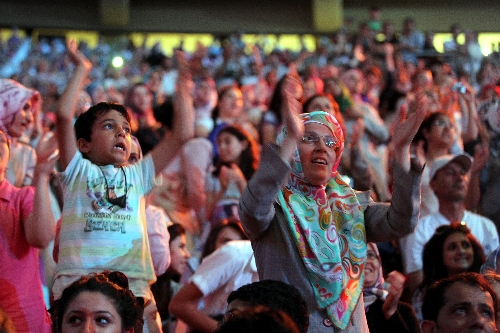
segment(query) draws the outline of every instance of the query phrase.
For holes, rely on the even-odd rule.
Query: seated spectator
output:
[[[151,290],[154,296],[162,323],[163,332],[170,332],[170,327],[174,324],[174,319],[168,310],[169,304],[173,296],[180,290],[181,286],[179,283],[180,277],[186,267],[190,254],[186,246],[186,232],[183,226],[179,224],[173,224],[168,227],[168,231],[170,235],[169,243],[170,249],[170,265],[165,273],[157,277],[157,281],[151,286]]]
[[[422,322],[421,327],[423,333],[438,333],[445,332],[462,333],[475,331],[489,333],[497,332],[496,327],[496,318],[495,314],[498,307],[498,301],[496,293],[493,289],[483,277],[476,273],[465,273],[442,280],[438,282],[429,288],[426,294],[422,308],[424,321]]]
[[[466,210],[464,204],[466,198],[469,179],[467,174],[472,164],[471,158],[465,154],[454,155],[445,155],[435,160],[430,171],[430,185],[439,200],[439,212],[428,215],[420,219],[414,232],[400,239],[400,244],[405,272],[409,274],[409,284],[411,294],[422,281],[422,254],[424,245],[434,233],[437,227],[455,222],[464,222],[478,241],[483,245],[486,256],[497,248],[499,243],[498,233],[495,226],[491,220]]]
[[[238,87],[232,86],[228,86],[222,89],[219,93],[217,106],[212,111],[212,118],[214,123],[214,127],[208,137],[214,146],[214,156],[217,157],[218,153],[216,145],[216,141],[221,130],[228,125],[236,124],[240,123],[240,117],[242,116],[243,108],[243,99],[241,91]]]
[[[216,331],[218,333],[298,333],[300,332],[293,321],[285,312],[280,310],[267,308],[263,306],[257,306],[243,310],[223,323]]]
[[[207,199],[205,208],[206,210],[206,218],[213,225],[223,219],[232,217],[238,219],[237,207],[241,194],[245,188],[248,181],[257,169],[260,159],[259,148],[257,143],[248,132],[241,127],[236,125],[228,125],[220,130],[216,139],[216,147],[219,152],[214,168],[213,172],[207,176],[205,187]]]
[[[256,265],[250,241],[245,240],[229,242],[204,259],[198,268],[190,279],[173,298],[169,306],[170,312],[189,326],[193,330],[212,333],[216,330],[218,321],[223,318],[227,298],[230,293],[243,285],[257,281],[258,277]]]
[[[206,137],[212,131],[214,124],[211,118],[213,109],[217,103],[217,93],[215,83],[211,77],[207,76],[200,79],[196,84],[194,94],[195,123],[197,131],[197,136]]]
[[[345,72],[341,75],[342,80],[352,96],[354,104],[362,113],[365,126],[365,130],[361,139],[361,145],[363,153],[371,169],[374,188],[379,201],[389,201],[391,196],[389,189],[388,153],[387,144],[390,137],[389,130],[380,116],[377,109],[362,100],[361,94],[364,86],[364,77],[362,72],[356,69],[352,69]],[[345,124],[347,131],[345,136],[349,138],[353,135],[355,119],[346,118]]]
[[[161,139],[165,134],[166,130],[159,121],[156,120],[153,110],[153,96],[147,85],[142,83],[138,83],[131,88],[128,93],[127,104],[131,118],[131,124],[133,132],[139,141],[144,154],[147,154],[155,145],[159,143]]]
[[[269,280],[264,280],[245,285],[230,293],[227,299],[228,306],[224,318],[224,322],[240,312],[249,308],[260,306],[264,306],[270,309],[282,311],[288,315],[295,323],[300,333],[307,333],[309,325],[309,316],[306,302],[301,295],[299,290],[294,286],[281,281]]]
[[[127,277],[123,273],[116,271],[105,271],[101,273],[82,277],[66,288],[59,299],[55,301],[50,310],[52,317],[54,333],[64,333],[89,331],[96,332],[100,329],[105,328],[110,331],[127,333],[142,332],[142,324],[143,306],[141,299],[137,299],[129,288]]]
[[[434,112],[427,115],[419,129],[411,146],[415,149],[415,154],[425,160],[426,166],[423,173],[422,180],[421,217],[425,216],[439,211],[439,205],[438,200],[433,190],[430,186],[430,171],[436,159],[443,156],[451,153],[452,146],[455,144],[455,127],[451,118],[445,112]]]
[[[248,238],[243,230],[243,229],[239,220],[233,218],[229,219],[225,219],[220,221],[215,225],[212,228],[205,242],[201,255],[201,261],[208,256],[228,242],[234,240],[247,240]]]
[[[427,289],[431,284],[441,279],[459,274],[465,272],[472,272],[479,273],[481,266],[485,261],[485,257],[483,247],[471,233],[470,229],[459,223],[455,222],[448,225],[443,225],[437,228],[435,233],[425,245],[423,251],[423,280],[413,295],[412,302],[414,308],[418,319],[422,321],[421,307],[424,296]]]
[[[381,258],[376,243],[367,243],[367,261],[365,267],[365,277],[363,291],[363,297],[368,326],[371,332],[420,332],[419,327],[419,323],[413,310],[410,305],[399,301],[403,291],[405,280],[404,276],[400,273],[396,271],[391,272],[384,281]]]

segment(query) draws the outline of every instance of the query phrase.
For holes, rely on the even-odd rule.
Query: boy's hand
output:
[[[43,135],[40,140],[36,148],[37,159],[36,170],[39,173],[50,174],[53,170],[55,162],[58,156],[58,148],[56,136],[51,133]]]
[[[67,51],[69,58],[71,61],[75,66],[84,68],[87,72],[91,70],[92,68],[92,64],[85,56],[85,55],[78,50],[77,43],[75,39],[69,39],[67,43]]]

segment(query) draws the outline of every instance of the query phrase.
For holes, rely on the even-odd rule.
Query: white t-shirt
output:
[[[56,299],[65,287],[82,276],[94,272],[100,272],[106,269],[120,271],[127,275],[131,291],[138,297],[150,298],[149,284],[156,281],[148,242],[145,213],[145,194],[152,190],[155,178],[153,161],[150,155],[135,164],[119,168],[109,165],[99,167],[83,157],[78,150],[64,172],[60,174],[64,193],[64,203],[60,233],[59,258],[53,290]],[[125,197],[125,204],[122,208],[108,199]]]
[[[442,225],[450,224],[450,221],[439,212],[428,215],[420,219],[414,232],[404,237],[399,240],[405,273],[410,273],[422,270],[422,258],[423,248],[427,241],[431,238],[434,233],[436,228]],[[474,236],[483,247],[486,256],[497,248],[499,244],[499,238],[497,230],[493,222],[487,218],[465,210],[463,220]]]
[[[210,316],[216,316],[224,313],[227,305],[227,298],[231,292],[244,285],[258,281],[258,277],[256,265],[250,241],[242,240],[244,241],[233,241],[229,242],[208,256],[204,258],[197,270],[190,279],[200,290],[204,296],[199,305],[200,311]]]

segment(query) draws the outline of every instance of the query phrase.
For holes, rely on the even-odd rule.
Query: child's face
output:
[[[95,121],[92,127],[91,140],[92,141],[88,142],[81,138],[78,141],[80,151],[86,155],[89,160],[98,165],[113,165],[117,167],[121,166],[127,162],[131,151],[131,132],[130,125],[126,119],[117,110],[112,110],[108,112],[100,115]]]
[[[239,141],[237,137],[227,132],[223,132],[218,136],[217,140],[217,144],[219,155],[220,161],[227,163],[236,163],[239,161],[241,153],[246,149],[248,145],[248,141]]]
[[[32,109],[32,102],[28,101],[19,112],[17,112],[12,123],[12,124],[8,130],[10,135],[13,137],[21,137],[26,130],[29,124],[33,121],[33,117],[31,109]]]

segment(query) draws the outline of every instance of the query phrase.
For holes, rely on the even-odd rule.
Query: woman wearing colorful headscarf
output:
[[[378,332],[391,333],[421,333],[420,324],[411,305],[403,302],[399,302],[404,288],[405,278],[402,274],[396,271],[390,272],[385,280],[382,268],[382,261],[376,243],[368,243],[365,267],[365,277],[363,291],[363,298],[365,311],[370,332],[374,333]]]
[[[280,280],[298,287],[307,302],[310,315],[309,332],[368,332],[362,297],[367,241],[377,242],[395,239],[411,232],[416,224],[419,212],[421,167],[410,161],[409,146],[425,114],[419,110],[406,120],[400,119],[392,139],[396,153],[392,204],[376,203],[371,200],[369,192],[355,193],[336,171],[343,149],[344,138],[341,128],[333,116],[320,111],[300,115],[300,122],[295,115],[300,113],[301,106],[285,86],[283,92],[286,102],[282,111],[285,126],[277,140],[279,148],[264,147],[260,167],[250,181],[240,201],[239,212],[243,226],[252,243],[260,279]]]
[[[6,177],[13,186],[18,187],[27,185],[31,185],[33,176],[34,167],[36,163],[36,156],[33,148],[26,144],[17,141],[26,131],[28,127],[34,120],[33,114],[36,109],[40,97],[38,92],[22,85],[15,81],[8,79],[0,79],[0,127],[9,137],[11,141],[10,146],[11,152],[8,167],[6,171]]]

